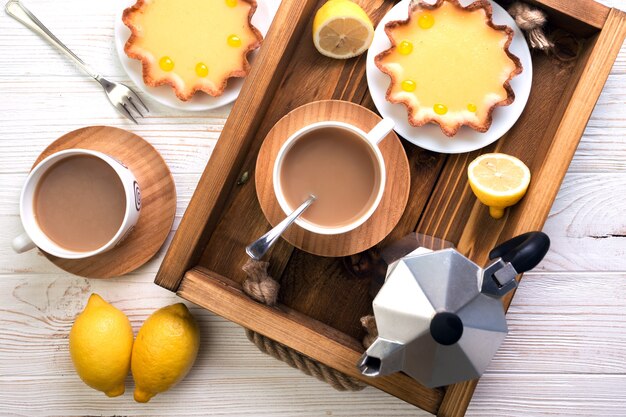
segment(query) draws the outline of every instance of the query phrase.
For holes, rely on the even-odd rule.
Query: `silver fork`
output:
[[[9,0],[6,4],[5,9],[6,13],[29,28],[33,31],[41,36],[75,62],[76,65],[101,84],[109,100],[112,104],[121,114],[137,124],[135,117],[143,117],[139,105],[147,112],[149,111],[138,95],[133,92],[130,88],[123,84],[110,81],[106,79],[92,69],[68,48],[54,35],[26,8],[21,4],[19,0]],[[133,117],[133,110],[136,115]]]

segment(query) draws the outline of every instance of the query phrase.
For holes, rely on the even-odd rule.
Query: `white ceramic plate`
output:
[[[523,35],[510,15],[500,6],[492,1],[493,11],[493,21],[497,24],[512,27],[515,33],[510,49],[512,53],[519,57],[523,66],[523,72],[510,82],[515,94],[515,101],[509,106],[497,107],[493,113],[493,122],[488,131],[484,133],[478,132],[466,126],[462,127],[454,137],[448,137],[441,131],[439,126],[431,123],[421,127],[414,127],[409,124],[406,108],[401,104],[393,104],[387,101],[385,97],[390,81],[389,77],[378,69],[374,62],[376,55],[391,47],[390,42],[384,30],[385,24],[393,20],[402,20],[407,19],[410,0],[402,0],[391,9],[383,18],[376,29],[373,42],[368,51],[366,69],[368,86],[375,105],[381,115],[386,118],[391,118],[396,124],[395,131],[411,143],[432,151],[444,153],[458,153],[469,152],[487,146],[500,138],[513,126],[520,116],[527,102],[530,93],[532,81],[532,64],[530,51]],[[461,4],[466,5],[470,4],[473,0],[460,0]],[[430,4],[435,0],[428,0]]]
[[[203,111],[226,105],[234,101],[237,97],[243,84],[244,78],[230,78],[226,88],[222,95],[214,97],[202,92],[197,92],[190,100],[183,102],[177,98],[171,86],[167,85],[156,87],[147,86],[143,81],[141,61],[131,59],[124,53],[124,46],[131,33],[129,29],[123,24],[121,17],[124,9],[135,4],[135,0],[119,0],[119,12],[115,19],[115,41],[117,53],[121,63],[129,77],[140,90],[156,101],[171,108],[190,111]],[[257,9],[252,18],[252,23],[265,37],[282,0],[258,0]],[[249,54],[249,60],[253,62],[258,50]]]

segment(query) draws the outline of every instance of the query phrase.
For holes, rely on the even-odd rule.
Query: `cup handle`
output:
[[[18,253],[22,253],[35,248],[35,244],[29,237],[26,233],[24,233],[13,239],[12,243],[12,247],[14,251]]]
[[[367,138],[372,144],[377,145],[381,141],[394,129],[395,123],[390,119],[385,118],[380,121],[374,128],[367,133]]]

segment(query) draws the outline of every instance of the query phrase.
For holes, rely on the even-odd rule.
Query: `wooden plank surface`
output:
[[[419,410],[372,388],[358,393],[340,393],[258,352],[247,340],[239,327],[192,305],[192,311],[199,319],[203,330],[201,355],[191,374],[178,387],[145,405],[134,404],[130,394],[111,400],[83,385],[72,371],[67,350],[67,332],[91,291],[98,292],[128,313],[135,330],[154,309],[179,300],[175,295],[151,283],[163,254],[133,274],[110,281],[87,280],[66,275],[35,253],[14,256],[9,246],[10,239],[20,232],[17,197],[29,166],[48,143],[65,132],[86,125],[106,124],[126,128],[148,139],[161,152],[173,171],[178,193],[177,219],[182,215],[230,108],[197,114],[169,110],[149,100],[152,113],[142,126],[133,126],[118,116],[106,101],[97,85],[83,77],[54,50],[6,16],[0,15],[0,49],[7,58],[0,63],[0,237],[0,415],[100,415],[173,416],[182,415],[249,416],[427,416]],[[508,314],[511,332],[476,391],[467,416],[626,416],[626,327],[624,322],[626,269],[626,126],[626,48],[623,47],[545,226],[553,241],[553,250],[535,272],[526,275]],[[92,65],[116,80],[128,82],[114,54],[111,24],[117,6],[112,2],[52,2],[32,0],[26,2],[56,34]],[[605,4],[626,8],[626,0],[606,0]]]

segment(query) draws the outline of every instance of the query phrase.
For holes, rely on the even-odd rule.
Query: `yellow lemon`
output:
[[[90,297],[84,310],[76,319],[69,334],[69,348],[73,364],[80,378],[89,386],[104,393],[111,398],[123,394],[125,390],[124,381],[129,371],[133,341],[133,333],[131,325],[126,315],[116,308],[109,304],[98,295],[94,293]]]
[[[525,195],[531,179],[530,171],[524,163],[515,157],[501,153],[488,153],[480,156],[470,163],[468,170],[469,183],[474,193],[481,202],[489,207],[490,215],[497,220],[503,217],[505,208],[514,205]]]
[[[328,0],[316,13],[312,28],[314,45],[320,53],[331,58],[344,59],[350,58],[361,54],[368,49],[372,42],[374,34],[374,27],[367,13],[357,4],[349,0]]]
[[[186,376],[195,360],[199,346],[199,328],[194,318],[184,304],[178,303],[160,309],[153,313],[144,323],[139,331],[133,348],[131,368],[135,384],[134,399],[138,402],[145,403],[158,393],[166,391]]]

